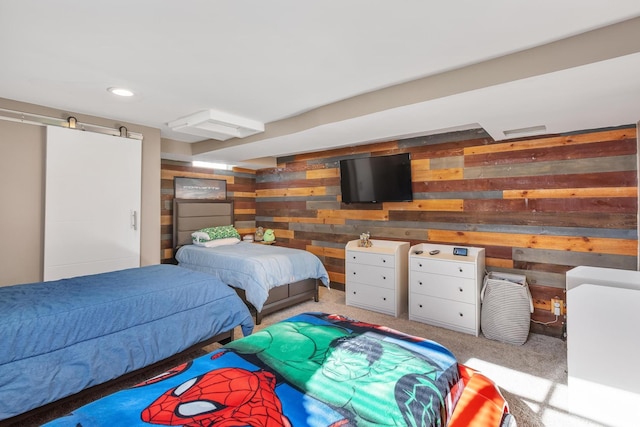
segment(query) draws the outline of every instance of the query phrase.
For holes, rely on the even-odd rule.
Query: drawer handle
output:
[[[353,291],[354,296],[356,293],[356,291]]]
[[[459,268],[459,272],[463,272],[463,270],[460,266]]]
[[[354,270],[353,275],[356,275],[356,272]]]
[[[356,256],[351,257],[355,260],[356,258]]]
[[[383,300],[386,301],[386,297],[383,297]]]
[[[382,279],[385,280],[386,280],[386,276],[382,276]]]
[[[419,307],[421,308],[424,306],[421,304],[419,304]]]
[[[459,316],[462,317],[463,317],[463,313],[459,313]]]
[[[424,283],[420,281],[418,282],[420,286],[424,285],[422,284]]]
[[[419,265],[419,267],[422,267],[423,266],[420,262]]]
[[[459,292],[463,292],[463,288],[460,287],[459,290]]]

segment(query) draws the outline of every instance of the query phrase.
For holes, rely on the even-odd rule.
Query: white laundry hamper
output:
[[[529,335],[531,315],[533,311],[533,302],[525,276],[498,272],[490,272],[485,276],[481,296],[482,305],[481,310],[481,326],[482,332],[487,338],[507,343],[521,345],[525,343]]]

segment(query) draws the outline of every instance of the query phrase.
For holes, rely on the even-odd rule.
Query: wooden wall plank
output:
[[[412,155],[411,164],[412,178],[415,182],[417,176],[421,173],[430,170],[431,159],[429,158],[419,159],[415,159]]]
[[[328,218],[306,217],[272,217],[272,221],[277,222],[298,223],[321,224],[344,224],[346,219],[340,218]]]
[[[487,267],[492,267],[506,269],[513,269],[514,267],[513,260],[496,258],[486,257],[485,263]]]
[[[420,200],[415,200],[411,202],[386,202],[382,205],[384,210],[391,211],[445,211],[449,212],[462,211],[464,208],[464,200],[458,199],[422,199]]]
[[[309,179],[337,178],[341,177],[340,176],[340,168],[326,168],[324,169],[316,169],[310,170],[306,172],[306,178]]]
[[[333,271],[328,271],[329,275],[330,281],[333,284],[335,283],[344,284],[346,283],[345,279],[345,275],[344,273],[340,273]],[[331,286],[335,288],[335,285]]]
[[[635,270],[637,263],[637,259],[633,256],[626,255],[585,252],[566,251],[545,249],[519,248],[513,248],[513,253],[512,257],[513,261],[531,263],[538,263],[549,266],[554,264],[564,266],[568,270],[577,266],[586,265],[596,267],[614,268],[630,270]]]
[[[573,174],[589,171],[591,173],[635,170],[637,160],[635,155],[626,155],[607,158],[594,158],[574,160],[566,160],[534,162],[520,164],[516,166],[509,164],[486,166],[469,167],[464,169],[464,179],[470,179],[485,178],[514,177],[540,175],[550,174],[554,175]]]
[[[254,215],[255,217],[256,210],[254,209],[234,209],[235,216],[236,215]]]
[[[615,187],[628,186],[635,187],[637,182],[635,170],[628,171],[579,173],[558,175],[552,174],[534,175],[530,176],[500,177],[469,179],[445,181],[413,182],[414,193],[426,193],[436,196],[438,192],[484,191],[504,191],[517,189],[526,190],[536,189],[583,188],[611,186]]]
[[[445,242],[450,242],[472,246],[480,246],[490,244],[495,245],[499,243],[512,247],[539,248],[583,252],[605,253],[638,256],[637,239],[633,240],[583,237],[561,236],[528,235],[474,232],[465,232],[442,230],[428,230],[428,239],[432,241]]]
[[[520,163],[524,163],[544,161],[578,159],[617,156],[632,154],[636,151],[636,142],[633,138],[623,140],[609,141],[568,146],[559,146],[493,153],[480,155],[470,155],[465,157],[465,167],[505,164],[516,165]]]
[[[247,192],[237,191],[233,191],[233,197],[236,198],[250,198],[255,200],[256,196],[256,195],[255,191]]]
[[[279,216],[309,218],[317,218],[317,214],[316,211],[296,208],[285,208],[279,209],[274,208],[270,209],[260,209],[261,216]]]
[[[305,196],[324,195],[328,193],[326,187],[308,187],[306,188],[284,188],[264,189],[260,189],[256,190],[257,197],[273,197],[275,196],[280,197],[301,196]]]
[[[311,245],[307,245],[305,249],[311,252],[320,257],[329,257],[343,259],[344,261],[345,255],[345,251],[346,250],[342,249],[320,246]]]
[[[529,138],[501,143],[496,143],[488,145],[479,145],[467,148],[464,152],[466,156],[477,154],[481,154],[501,152],[514,152],[522,150],[529,150],[533,148],[551,148],[559,146],[566,146],[579,145],[589,143],[598,143],[604,141],[621,140],[632,139],[636,138],[636,129],[631,127],[616,129],[574,134],[563,136],[556,136],[533,138]]]
[[[526,212],[501,210],[495,209],[488,209],[484,211],[476,211],[468,199],[465,203],[464,212],[443,212],[431,210],[419,211],[397,210],[389,208],[389,221],[399,221],[420,222],[431,227],[438,228],[436,224],[441,223],[446,224],[453,229],[465,229],[464,224],[473,224],[475,229],[481,229],[487,231],[496,231],[525,227],[536,227],[538,232],[555,233],[561,234],[563,227],[565,234],[567,226],[575,229],[574,234],[579,234],[586,231],[597,236],[599,231],[605,235],[617,234],[617,230],[628,231],[637,229],[637,215],[632,213],[588,212],[583,212],[578,215],[573,212]],[[552,230],[555,226],[558,230]],[[581,229],[592,229],[587,231]],[[500,215],[495,214],[500,211]]]
[[[493,212],[497,211],[502,212],[514,211],[535,212],[591,212],[614,213],[633,213],[637,211],[637,198],[626,197],[628,198],[619,197],[621,198],[566,198],[560,199],[554,198],[550,199],[524,198],[501,199],[497,200],[483,199],[467,200],[464,204],[464,210],[476,212]]]
[[[383,221],[388,219],[388,211],[384,210],[377,211],[373,211],[367,210],[368,211],[354,210],[342,210],[338,211],[330,210],[318,210],[317,212],[318,218],[329,219],[353,219],[377,221]]]
[[[285,180],[284,176],[280,176],[278,180],[264,181],[256,183],[256,190],[260,191],[264,189],[271,189],[282,188],[280,189],[293,188],[318,187],[340,186],[339,177],[333,177],[309,179],[305,179],[305,178]]]
[[[572,197],[591,198],[611,198],[618,197],[637,198],[638,192],[638,187],[601,187],[597,188],[572,188],[548,189],[505,190],[502,197],[506,199],[523,198],[533,199],[546,198],[568,198]]]
[[[450,180],[457,180],[462,178],[465,170],[462,168],[452,168],[448,169],[433,169],[416,171],[415,175],[412,172],[412,181],[416,182],[419,181],[427,181]]]
[[[227,184],[234,184],[234,176],[220,175],[211,173],[203,172],[190,172],[182,170],[179,171],[175,170],[161,169],[161,179],[173,180],[173,178],[178,177],[201,178],[205,178],[218,179],[227,181]]]

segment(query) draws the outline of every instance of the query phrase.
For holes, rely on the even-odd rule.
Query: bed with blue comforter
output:
[[[231,331],[240,325],[245,336],[253,331],[253,321],[247,307],[235,291],[212,276],[172,265],[155,265],[54,281],[0,287],[0,411],[0,420],[9,418],[170,357],[196,344]]]
[[[324,266],[318,257],[308,251],[292,248],[244,242],[234,244],[212,247],[206,247],[194,245],[186,245],[179,248],[176,254],[176,259],[181,267],[203,272],[213,275],[229,285],[243,290],[247,301],[253,305],[258,313],[262,312],[270,296],[270,292],[275,288],[309,279],[321,281],[325,286],[329,286],[329,276]],[[314,285],[315,297],[317,301],[317,285]],[[286,297],[292,297],[290,290]]]

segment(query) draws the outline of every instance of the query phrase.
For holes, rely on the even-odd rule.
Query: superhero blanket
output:
[[[128,389],[108,396],[78,409],[67,416],[50,422],[47,426],[149,426],[153,425],[192,426],[437,426],[501,425],[508,410],[506,403],[493,383],[476,372],[458,364],[450,351],[435,342],[403,334],[385,327],[360,322],[340,316],[321,313],[304,313],[275,324]]]

